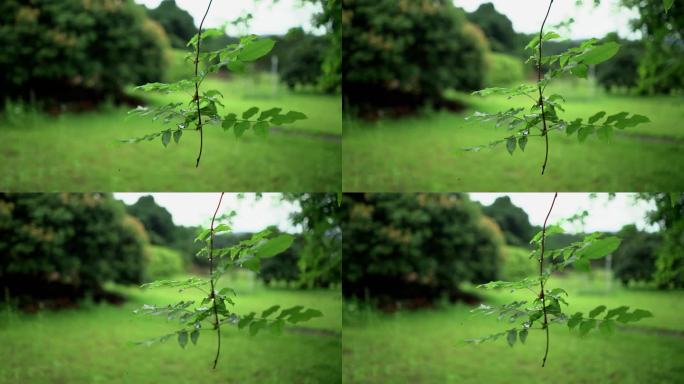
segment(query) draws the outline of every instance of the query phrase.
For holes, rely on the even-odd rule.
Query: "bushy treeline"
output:
[[[464,282],[485,282],[495,278],[499,270],[499,255],[504,242],[503,236],[495,222],[481,213],[480,209],[463,194],[346,194],[344,198],[342,228],[345,239],[343,243],[343,292],[346,297],[373,298],[382,301],[402,300],[416,303],[429,302],[443,296],[455,298],[459,295],[459,285]]]
[[[0,194],[0,281],[9,296],[24,302],[42,299],[78,298],[88,293],[97,294],[103,290],[103,284],[108,281],[123,283],[139,283],[143,280],[145,247],[147,238],[143,225],[137,220],[126,214],[121,202],[114,200],[111,195],[98,193],[80,194],[61,193],[57,194]]]
[[[163,28],[157,23],[147,17],[143,6],[135,4],[132,0],[113,1],[95,0],[91,1],[73,0],[56,1],[44,0],[29,1],[5,0],[0,3],[0,45],[2,49],[0,56],[0,91],[4,97],[25,100],[72,101],[93,104],[106,98],[119,98],[125,85],[156,81],[162,78],[167,59],[169,43]]]

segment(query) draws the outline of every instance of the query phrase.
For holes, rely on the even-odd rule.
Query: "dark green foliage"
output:
[[[638,69],[640,57],[643,55],[644,49],[643,43],[639,41],[631,41],[619,39],[616,33],[611,33],[604,38],[604,41],[617,41],[621,46],[620,51],[610,60],[601,64],[596,67],[596,79],[607,90],[618,88],[625,88],[630,89],[636,87],[638,82],[639,76]]]
[[[505,15],[497,12],[492,3],[484,3],[479,6],[477,10],[471,13],[466,13],[467,19],[482,29],[489,42],[491,49],[496,52],[513,53],[518,49],[516,36],[516,32],[513,30],[512,23]]]
[[[299,236],[295,238],[293,245],[277,257],[269,258],[262,261],[260,270],[257,276],[267,285],[273,282],[298,283],[300,279],[300,270],[298,264],[299,258],[301,254],[303,246],[303,239]]]
[[[158,7],[147,11],[148,16],[157,22],[164,28],[173,48],[186,49],[186,42],[195,34],[196,30],[192,16],[186,11],[177,6],[175,0],[163,0]]]
[[[615,277],[626,284],[632,281],[638,281],[647,282],[652,281],[655,270],[655,264],[657,252],[660,242],[660,235],[640,231],[633,225],[627,225],[621,229],[618,234],[623,240],[622,244],[616,251],[613,256],[613,270]]]
[[[0,88],[6,97],[29,99],[65,101],[83,100],[91,104],[108,96],[118,96],[127,84],[161,80],[166,64],[168,42],[163,29],[155,22],[147,18],[143,7],[130,0],[120,1],[90,1],[72,0],[58,1],[40,0],[28,2],[15,0],[5,0],[0,5],[0,45],[4,49],[0,57]]]
[[[514,205],[508,196],[497,198],[491,205],[481,208],[484,214],[494,219],[503,232],[507,244],[517,246],[529,246],[529,239],[536,231],[534,227],[530,224],[527,213],[522,209]]]
[[[467,281],[482,282],[495,278],[498,273],[499,254],[503,239],[498,227],[491,219],[482,215],[477,205],[461,194],[438,195],[424,194],[345,194],[343,200],[343,214],[342,227],[345,240],[342,245],[344,258],[343,289],[344,296],[432,300],[442,295],[457,295],[459,284]]]
[[[454,7],[451,1],[443,0],[397,1],[393,0],[346,0],[343,4],[343,24],[342,35],[345,55],[342,60],[343,82],[345,101],[349,107],[365,112],[371,112],[381,108],[415,108],[426,103],[440,104],[446,89],[471,90],[479,88],[482,84],[484,76],[484,53],[486,49],[486,41],[480,30],[471,24],[467,24],[463,11]]]
[[[278,51],[279,57],[279,71],[281,80],[291,88],[293,88],[298,85],[317,85],[322,75],[322,68],[324,56],[328,41],[325,37],[308,34],[300,28],[293,28],[284,36],[281,45],[284,49]]]
[[[123,283],[139,283],[143,276],[143,250],[147,240],[142,224],[126,214],[122,204],[107,194],[62,194],[0,194],[0,280],[13,296],[28,299],[57,298],[77,298],[89,293],[101,291],[104,283],[108,281]]]
[[[288,194],[283,197],[287,200],[298,201],[302,211],[294,213],[291,217],[293,224],[300,225],[305,229],[302,235],[303,243],[298,262],[300,273],[299,282],[301,286],[310,287],[329,287],[340,283],[341,279],[342,257],[342,231],[341,227],[343,212],[339,205],[338,195],[330,193],[306,193],[302,194]]]
[[[661,233],[662,237],[662,243],[658,250],[656,262],[656,271],[654,277],[655,282],[662,288],[680,288],[684,287],[684,193],[678,192],[665,193],[644,194],[644,197],[654,200],[656,204],[656,210],[648,214],[649,218],[652,223],[658,223],[663,229]]]

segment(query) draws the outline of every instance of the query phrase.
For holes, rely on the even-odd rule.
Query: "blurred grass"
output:
[[[252,106],[263,108],[277,107],[304,112],[309,118],[262,139],[249,132],[240,140],[216,126],[208,126],[205,130],[204,150],[200,167],[194,168],[200,141],[197,132],[185,132],[179,145],[172,143],[165,149],[159,140],[134,144],[118,144],[117,139],[135,137],[162,130],[165,126],[158,122],[140,118],[127,118],[127,108],[104,107],[101,111],[62,114],[58,117],[49,117],[31,112],[0,118],[0,191],[138,191],[142,190],[173,191],[256,191],[311,192],[339,190],[341,174],[340,156],[341,106],[339,95],[293,93],[282,87],[276,95],[271,93],[271,82],[266,75],[259,84],[247,79],[208,79],[205,87],[215,87],[225,95],[224,103],[231,110],[239,113]],[[152,95],[149,99],[158,104],[175,98],[170,95]]]
[[[174,339],[149,347],[130,345],[130,342],[158,336],[174,331],[176,324],[156,317],[136,316],[131,312],[144,304],[165,304],[174,303],[181,299],[198,298],[191,290],[179,295],[175,289],[158,289],[116,288],[130,299],[122,306],[102,305],[88,305],[80,309],[39,313],[35,315],[1,312],[0,317],[0,383],[88,383],[111,382],[138,383],[202,383],[206,382],[237,383],[334,383],[340,380],[341,316],[341,300],[339,291],[327,290],[306,291],[281,288],[268,288],[242,275],[237,275],[225,283],[235,288],[238,294],[235,310],[240,313],[265,309],[274,304],[285,306],[300,305],[321,310],[325,316],[297,325],[313,329],[322,329],[334,333],[322,335],[315,332],[293,332],[285,330],[281,336],[263,332],[252,338],[246,331],[227,326],[223,327],[221,356],[216,371],[211,370],[216,346],[215,333],[202,332],[197,345],[189,344],[182,350]]]
[[[345,383],[509,383],[514,382],[537,383],[678,383],[684,381],[684,336],[636,330],[634,326],[617,330],[611,337],[594,332],[580,339],[575,332],[570,333],[564,325],[551,326],[550,350],[546,368],[540,368],[544,350],[544,336],[540,333],[530,333],[525,345],[517,344],[511,349],[504,339],[475,346],[465,343],[464,339],[484,336],[510,328],[507,324],[486,316],[470,314],[470,307],[461,304],[446,306],[440,309],[382,314],[367,310],[345,311],[343,345],[343,379]],[[570,293],[568,313],[589,310],[602,303],[610,307],[623,305],[650,310],[656,316],[637,323],[639,327],[684,331],[684,291],[664,292],[621,288],[615,284],[609,292],[600,276],[591,281],[585,276],[553,277],[552,286],[562,286]],[[504,304],[514,297],[529,296],[524,292],[511,294],[507,292],[487,292],[485,302]]]
[[[398,120],[386,119],[370,123],[347,118],[344,123],[343,160],[343,187],[345,191],[517,191],[583,190],[604,191],[627,190],[632,191],[675,190],[684,189],[684,176],[675,165],[684,163],[684,113],[681,96],[640,97],[624,95],[610,95],[583,82],[576,83],[563,81],[549,87],[547,94],[559,93],[567,98],[565,118],[588,117],[601,110],[611,113],[625,111],[646,115],[651,119],[651,123],[617,132],[609,143],[592,136],[583,145],[575,138],[555,131],[550,137],[550,153],[546,176],[540,175],[545,146],[541,140],[530,140],[524,154],[518,149],[512,157],[503,146],[475,153],[465,152],[461,148],[484,144],[506,137],[509,133],[504,128],[496,129],[493,125],[464,121],[465,117],[476,111],[494,112],[516,106],[527,106],[531,101],[523,96],[509,100],[504,97],[477,97],[461,94],[454,97],[470,106],[463,113],[427,112],[420,116]]]

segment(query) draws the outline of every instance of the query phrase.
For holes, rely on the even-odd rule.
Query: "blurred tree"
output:
[[[121,203],[115,200],[108,194],[54,194],[0,194],[0,282],[10,295],[24,302],[49,298],[78,298],[89,292],[96,293],[103,291],[103,284],[108,281],[123,283],[141,283],[143,271],[143,250],[147,240],[143,225],[137,220],[127,215]]]
[[[4,47],[0,59],[0,87],[4,97],[42,100],[75,101],[92,104],[107,97],[123,97],[123,88],[128,84],[137,84],[161,79],[167,60],[168,39],[160,25],[146,17],[144,7],[134,4],[132,0],[119,1],[37,0],[29,2],[16,0],[5,0],[0,3],[0,46]]]
[[[619,43],[621,47],[617,54],[610,60],[600,64],[596,68],[596,77],[598,82],[607,90],[615,88],[632,88],[636,86],[638,81],[639,76],[638,72],[639,60],[644,50],[643,43],[639,41],[631,41],[620,39],[617,33],[609,33],[602,41],[614,41]]]
[[[641,194],[641,198],[653,200],[656,205],[656,209],[648,214],[651,222],[659,224],[661,228],[662,243],[657,252],[656,267],[654,278],[655,282],[662,288],[680,288],[684,287],[684,193],[652,193],[648,194]]]
[[[397,111],[414,110],[427,102],[439,107],[448,104],[444,101],[443,92],[448,89],[472,90],[481,88],[484,75],[484,54],[487,49],[485,36],[480,29],[466,21],[463,11],[454,7],[451,1],[443,0],[397,1],[393,0],[344,0],[342,13],[344,56],[342,60],[344,84],[345,105],[363,114],[378,114],[378,109],[391,108]]]
[[[636,9],[639,13],[639,18],[632,21],[633,29],[643,34],[643,43],[646,49],[641,52],[638,71],[639,75],[639,90],[643,93],[651,94],[658,93],[666,93],[684,89],[684,7],[679,3],[673,6],[666,14],[663,1],[657,0],[621,0],[623,5],[631,9]]]
[[[342,0],[307,0],[313,2],[319,2],[322,6],[323,12],[317,16],[315,20],[317,25],[325,27],[327,31],[327,36],[329,43],[324,53],[322,64],[322,74],[319,81],[322,89],[328,92],[338,92],[341,90],[342,76]]]
[[[127,212],[141,221],[145,228],[152,244],[161,245],[168,245],[174,242],[174,238],[176,233],[176,228],[173,222],[171,214],[164,208],[156,204],[153,196],[149,195],[140,197],[134,204],[126,206]]]
[[[343,295],[363,298],[372,297],[382,300],[408,299],[430,301],[442,295],[457,296],[460,283],[471,281],[477,283],[489,281],[498,275],[503,236],[495,222],[482,214],[478,206],[461,194],[345,194],[342,203],[343,213],[342,228],[345,239],[342,245],[344,257]]]
[[[342,212],[339,206],[336,194],[324,193],[306,193],[304,194],[284,194],[283,199],[290,201],[297,201],[301,207],[300,211],[292,214],[291,219],[293,224],[303,226],[303,231],[301,237],[304,242],[299,254],[298,264],[300,273],[300,285],[307,287],[326,287],[335,285],[340,283],[341,279],[342,251],[342,232],[341,228]]]
[[[158,7],[147,11],[149,17],[158,22],[165,30],[171,44],[174,48],[187,49],[186,43],[197,33],[197,28],[191,15],[186,11],[177,6],[175,0],[163,0]]]
[[[145,247],[144,260],[144,281],[147,282],[153,281],[159,279],[171,278],[183,272],[184,268],[184,261],[182,255],[176,250],[162,246],[152,245]]]
[[[273,54],[278,54],[282,59],[279,71],[282,81],[291,88],[293,88],[298,85],[317,85],[322,75],[322,67],[324,59],[324,53],[328,43],[325,37],[305,33],[303,29],[299,28],[292,28],[288,32],[277,46],[279,49]]]
[[[482,29],[489,42],[491,49],[494,51],[512,54],[516,54],[520,52],[520,47],[517,45],[516,34],[512,26],[512,22],[504,15],[496,11],[492,3],[484,3],[479,6],[478,9],[471,13],[466,13],[467,19]]]
[[[516,246],[529,247],[529,241],[536,232],[535,228],[530,223],[527,213],[521,208],[514,205],[508,196],[497,198],[491,205],[482,207],[484,214],[494,219],[503,232],[507,244]]]
[[[620,245],[613,255],[613,271],[616,277],[625,284],[631,281],[641,281],[645,282],[652,281],[655,270],[655,265],[657,250],[660,244],[660,239],[658,235],[637,230],[636,225],[626,225],[619,231],[618,235],[622,240]]]
[[[525,68],[522,60],[517,57],[506,54],[492,52],[486,55],[486,70],[484,83],[487,87],[498,86],[506,86],[525,81]]]

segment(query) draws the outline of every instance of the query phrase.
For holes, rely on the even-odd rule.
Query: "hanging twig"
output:
[[[543,329],[546,329],[546,344],[545,353],[543,358],[542,367],[544,367],[548,355],[549,347],[549,334],[548,321],[546,307],[545,302],[544,283],[543,274],[544,260],[545,240],[547,223],[552,210],[556,200],[558,193],[555,193],[550,207],[544,222],[542,230],[540,257],[539,262],[540,290],[539,296],[542,302],[543,318],[544,318]]]
[[[218,316],[218,311],[216,306],[214,281],[213,274],[213,252],[214,230],[214,225],[215,219],[219,210],[222,199],[224,195],[224,192],[222,192],[219,199],[215,212],[212,218],[210,229],[209,257],[210,279],[210,287],[211,289],[210,296],[213,308],[214,317],[215,321],[215,327],[217,334],[217,349],[213,367],[215,369],[217,364],[220,352],[221,345],[220,324]]]
[[[198,119],[197,129],[200,133],[200,144],[199,153],[196,162],[196,167],[198,167],[201,158],[203,146],[203,130],[201,113],[200,106],[199,90],[200,82],[198,75],[199,60],[201,40],[202,30],[203,24],[211,6],[213,0],[210,0],[204,15],[201,21],[198,32],[198,38],[196,51],[195,66],[195,92],[194,99],[196,104]]]
[[[544,104],[543,95],[543,90],[541,85],[542,75],[542,55],[543,35],[543,31],[544,27],[554,0],[550,0],[549,6],[547,12],[540,29],[539,36],[539,57],[537,63],[538,84],[539,96],[539,100],[538,102],[541,108],[541,114],[543,125],[542,135],[545,137],[545,141],[546,145],[544,162],[542,168],[542,175],[544,174],[547,164],[548,160],[549,146],[548,131],[545,116]]]

